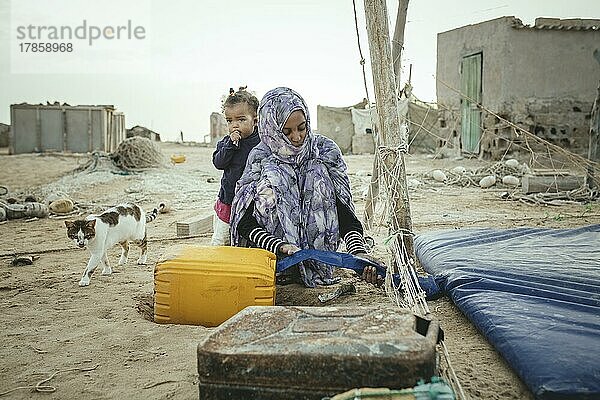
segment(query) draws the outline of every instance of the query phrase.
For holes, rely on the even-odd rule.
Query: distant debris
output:
[[[568,19],[552,18],[540,17],[536,18],[533,26],[523,24],[521,20],[513,17],[512,27],[518,29],[522,29],[555,30],[567,30],[596,31],[600,30],[600,19],[588,19],[574,18]]]
[[[68,103],[65,102],[61,103],[58,101],[51,102],[46,100],[46,104],[41,103],[35,104],[24,102],[16,104],[14,105],[23,106],[29,106],[34,107],[41,106],[64,107],[85,107],[90,108],[88,107],[97,108],[97,107],[104,108],[115,109],[114,105],[99,104],[101,105],[83,105],[85,104],[73,106]]]
[[[137,125],[129,129],[126,130],[126,137],[129,138],[136,136],[144,137],[153,141],[161,141],[160,134],[142,126]]]

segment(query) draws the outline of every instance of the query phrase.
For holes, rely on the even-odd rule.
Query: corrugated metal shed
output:
[[[116,112],[113,105],[83,105],[73,106],[56,102],[54,104],[38,105],[24,103],[11,105],[11,129],[9,137],[9,153],[14,154],[34,152],[59,151],[82,153],[96,151],[113,152],[125,137],[125,125],[123,113]]]

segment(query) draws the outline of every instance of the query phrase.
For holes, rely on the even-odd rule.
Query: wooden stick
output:
[[[368,190],[364,213],[364,218],[365,229],[369,230],[373,228],[372,220],[378,196],[379,196],[379,178],[380,180],[379,171],[379,158],[378,154],[375,154],[372,171],[371,181]]]
[[[599,139],[600,131],[600,83],[597,89],[597,95],[592,110],[590,122],[589,140],[588,159],[596,163],[600,162],[600,143]],[[587,185],[591,189],[595,188],[598,185],[594,182],[595,174],[595,169],[593,164],[588,166],[586,181]]]

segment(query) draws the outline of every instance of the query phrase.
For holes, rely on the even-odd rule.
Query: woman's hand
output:
[[[300,248],[293,244],[289,243],[285,243],[280,246],[279,251],[281,253],[287,255],[291,255],[301,250]]]
[[[379,287],[383,284],[384,278],[382,275],[378,274],[377,269],[373,266],[366,266],[363,271],[362,278],[365,281]],[[355,256],[369,260],[382,266],[385,268],[385,264],[376,258],[366,253],[356,253]]]

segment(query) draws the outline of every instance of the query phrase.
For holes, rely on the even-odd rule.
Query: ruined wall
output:
[[[0,123],[0,147],[8,147],[9,145],[9,135],[10,125]]]
[[[352,115],[350,109],[347,107],[343,108],[318,105],[317,108],[317,129],[318,133],[331,139],[338,145],[343,154],[350,154],[352,151],[352,138],[354,134],[354,125],[352,121]]]
[[[592,104],[587,101],[583,101],[570,97],[545,99],[537,98],[518,99],[504,104],[499,116],[551,143],[586,157],[589,141],[590,115]],[[517,136],[512,126],[491,114],[483,113],[482,123],[483,127],[481,145],[481,155],[487,159],[498,159],[504,154],[511,143],[522,144],[523,136]],[[460,130],[460,117],[456,122]],[[544,149],[538,149],[534,146],[530,149],[544,151]],[[519,150],[516,146],[511,150]]]
[[[213,145],[220,140],[226,135],[228,134],[228,130],[227,123],[222,113],[213,112],[210,116],[210,134],[211,142]]]
[[[439,135],[438,122],[438,109],[434,107],[430,104],[418,101],[411,101],[408,105],[409,133],[408,139],[410,146],[410,152],[427,151],[432,150],[436,148]]]
[[[537,136],[571,151],[585,155],[589,141],[590,115],[594,99],[584,100],[579,98],[558,96],[551,98],[527,98],[517,99],[504,105],[508,118]]]

